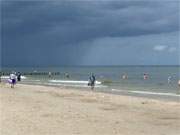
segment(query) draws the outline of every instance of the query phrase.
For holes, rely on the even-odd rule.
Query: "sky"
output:
[[[0,0],[1,7],[1,25],[0,29],[1,33],[1,39],[0,50],[1,54],[0,63],[4,66],[53,66],[76,65],[179,65],[180,62],[179,57],[179,37],[180,4],[179,0],[123,0],[119,1],[111,0],[90,0],[86,1],[80,0],[41,0],[37,1],[31,0]]]

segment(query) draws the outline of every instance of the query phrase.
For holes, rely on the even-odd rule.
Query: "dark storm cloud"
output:
[[[74,1],[29,1],[4,1],[1,3],[2,13],[2,48],[4,56],[14,54],[15,57],[14,64],[26,62],[26,64],[39,63],[40,60],[45,65],[48,63],[57,63],[60,61],[61,64],[79,64],[75,59],[75,57],[83,57],[88,50],[88,46],[91,46],[92,41],[105,38],[124,37],[135,37],[143,35],[149,35],[175,32],[179,31],[179,2],[175,1],[171,2],[167,1],[124,1]],[[9,57],[4,57],[4,62],[8,65],[13,64]],[[88,43],[85,47],[84,42]],[[22,51],[19,56],[19,50]]]
[[[48,1],[44,2],[41,1],[37,2],[35,1],[25,2],[19,1],[21,2],[4,2],[7,6],[2,6],[3,10],[3,23],[5,33],[9,35],[16,33],[17,36],[39,34],[47,32],[47,36],[56,36],[65,43],[78,42],[82,40],[86,40],[95,38],[99,38],[109,36],[115,37],[124,36],[135,36],[147,34],[155,34],[167,32],[178,31],[178,19],[179,14],[178,9],[178,2],[151,2],[139,1],[131,2],[133,1],[121,2],[114,1],[112,2],[98,2],[94,1],[84,2],[80,1],[70,2],[66,1],[62,2],[55,1],[51,2]]]

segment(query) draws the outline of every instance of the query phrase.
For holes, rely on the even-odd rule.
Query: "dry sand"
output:
[[[10,85],[0,84],[0,133],[2,135],[180,135],[180,102],[167,102],[154,100],[150,99],[116,95],[86,91],[82,91],[59,88],[40,86],[21,85],[19,84],[13,89],[9,88]]]

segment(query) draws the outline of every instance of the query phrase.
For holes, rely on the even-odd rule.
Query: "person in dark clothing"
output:
[[[1,84],[1,79],[2,73],[0,71],[0,82]]]
[[[19,71],[17,74],[17,81],[21,81],[21,73]]]
[[[65,76],[66,78],[70,78],[70,76],[66,71]]]
[[[89,78],[89,80],[88,85],[92,87],[91,88],[93,91],[95,84],[96,79],[93,73]]]

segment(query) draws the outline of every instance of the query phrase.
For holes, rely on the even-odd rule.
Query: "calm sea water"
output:
[[[94,66],[85,67],[67,67],[45,68],[7,68],[2,70],[5,72],[15,71],[26,72],[60,72],[60,74],[55,76],[55,75],[49,78],[48,75],[31,75],[25,76],[26,78],[20,83],[27,83],[36,84],[49,85],[67,87],[71,87],[81,89],[88,89],[87,82],[89,77],[91,73],[95,74],[97,80],[96,89],[98,91],[103,91],[115,93],[131,93],[145,95],[154,95],[174,97],[180,97],[180,89],[177,84],[180,74],[180,66],[103,66],[96,67]],[[143,79],[143,75],[145,72],[150,77],[146,80]],[[128,79],[124,80],[122,78],[123,73],[128,75]],[[65,73],[68,73],[70,77],[66,79]],[[168,84],[168,77],[171,76],[170,82]]]

